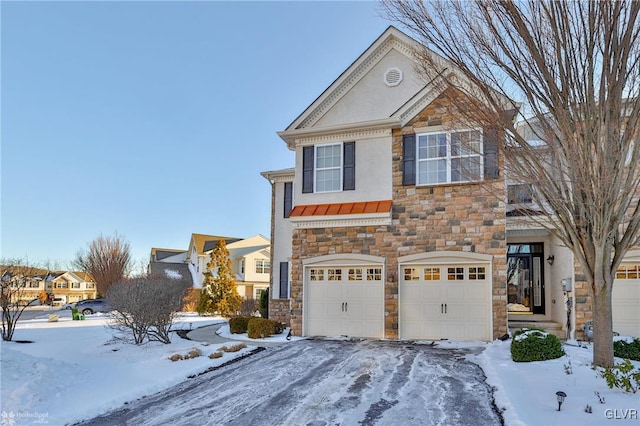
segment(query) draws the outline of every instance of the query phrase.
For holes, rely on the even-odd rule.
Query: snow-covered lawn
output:
[[[69,312],[63,312],[58,322],[48,322],[46,318],[20,322],[14,340],[30,340],[34,343],[1,343],[1,425],[47,424],[60,425],[91,418],[135,399],[169,387],[209,368],[224,363],[253,349],[249,340],[247,348],[235,353],[225,352],[222,358],[212,359],[207,357],[223,344],[206,344],[182,339],[176,335],[170,345],[155,343],[136,346],[113,340],[110,329],[105,326],[107,317],[101,314],[89,316],[85,321],[72,321]],[[469,359],[479,364],[485,371],[488,383],[495,387],[496,405],[502,410],[507,425],[606,425],[609,418],[618,420],[613,424],[637,424],[640,413],[640,394],[626,394],[620,390],[611,390],[590,366],[591,348],[564,345],[567,355],[557,360],[531,363],[514,363],[510,357],[510,342],[498,341],[488,344],[438,342],[440,348],[479,346],[485,349],[480,355],[469,355]],[[199,327],[223,321],[217,318],[185,314],[179,317],[177,327],[184,329]],[[170,355],[187,353],[194,348],[201,349],[202,357],[174,362],[169,360]],[[556,391],[564,391],[567,395],[561,412],[557,412]],[[284,336],[268,339],[285,342]],[[592,407],[592,413],[584,412],[587,405]],[[606,403],[600,404],[596,391]],[[565,373],[569,366],[573,374]]]

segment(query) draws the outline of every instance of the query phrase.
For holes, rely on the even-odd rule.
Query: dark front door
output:
[[[507,256],[508,268],[507,282],[508,288],[508,305],[510,313],[533,314],[545,314],[543,257],[543,243],[529,243],[527,244],[508,244],[508,252]]]

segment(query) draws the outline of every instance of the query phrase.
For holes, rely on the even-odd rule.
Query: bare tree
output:
[[[135,344],[142,344],[145,340],[154,341],[159,341],[166,344],[170,343],[170,329],[176,314],[182,308],[183,298],[190,285],[189,281],[158,275],[121,280],[113,284],[109,289],[108,296],[109,305],[112,310],[110,314],[111,320],[110,326],[114,329],[132,337]]]
[[[122,237],[116,234],[112,237],[106,237],[101,235],[89,243],[86,250],[80,250],[76,255],[73,265],[92,276],[96,283],[97,291],[99,295],[106,295],[111,285],[126,276],[131,266],[130,244]]]
[[[17,322],[27,306],[29,301],[25,299],[28,287],[31,282],[44,281],[48,275],[48,271],[30,266],[25,261],[18,259],[0,261],[0,308],[2,311],[2,340],[11,342]]]
[[[535,0],[517,2],[492,0],[423,2],[384,0],[382,5],[389,18],[406,26],[425,47],[417,52],[425,77],[447,89],[460,114],[470,122],[507,134],[501,152],[504,157],[504,169],[509,179],[531,185],[538,208],[520,211],[530,221],[544,227],[571,249],[589,284],[593,302],[594,330],[594,365],[606,367],[613,365],[611,292],[616,270],[629,249],[640,244],[640,144],[638,140],[640,67],[640,1],[584,1],[558,2]],[[508,99],[522,100],[522,105],[510,103]]]

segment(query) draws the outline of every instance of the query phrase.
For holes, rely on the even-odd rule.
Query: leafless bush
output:
[[[36,268],[28,265],[28,262],[21,259],[4,259],[0,261],[0,296],[1,328],[2,340],[11,342],[17,322],[27,306],[28,300],[25,300],[30,294],[28,285],[31,283],[36,283],[44,281],[48,275],[48,270]]]
[[[113,284],[108,293],[108,301],[112,310],[110,328],[130,336],[135,344],[142,344],[145,340],[154,341],[159,341],[166,344],[171,343],[169,334],[175,315],[182,308],[182,300],[188,285],[187,281],[171,279],[165,276],[151,276],[119,281]]]
[[[257,312],[259,308],[258,303],[255,299],[244,299],[241,304],[239,310],[239,315],[242,316],[252,316]]]

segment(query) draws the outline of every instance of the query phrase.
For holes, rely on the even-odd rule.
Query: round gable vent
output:
[[[384,81],[387,86],[392,87],[396,86],[400,84],[403,78],[403,73],[399,68],[395,67],[387,70],[384,75]]]

